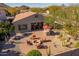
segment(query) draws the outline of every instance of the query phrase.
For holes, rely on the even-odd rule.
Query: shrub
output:
[[[75,45],[75,48],[79,48],[79,43],[78,41]]]
[[[32,50],[26,54],[28,55],[26,56],[42,56],[42,54],[37,50]]]
[[[63,27],[63,25],[56,23],[54,25],[55,29],[62,29]]]

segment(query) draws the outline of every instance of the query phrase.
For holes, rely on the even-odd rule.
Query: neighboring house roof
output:
[[[14,19],[14,16],[7,16],[7,19]]]
[[[23,20],[22,19],[33,15],[37,13],[31,12],[24,12],[26,13],[21,13],[15,16],[15,19],[12,21],[15,22],[19,20]]]

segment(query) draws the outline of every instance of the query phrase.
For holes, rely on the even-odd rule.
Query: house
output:
[[[12,21],[14,22],[12,22],[15,27],[15,32],[18,33],[22,33],[30,31],[38,30],[43,29],[43,23],[44,19],[43,15],[36,13],[32,12],[28,11],[30,12],[21,13],[15,16],[14,20]]]
[[[0,9],[0,22],[3,21],[5,21],[7,19],[6,12],[2,9]]]

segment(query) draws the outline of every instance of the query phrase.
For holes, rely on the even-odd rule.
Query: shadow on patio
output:
[[[22,53],[16,51],[8,50],[7,51],[1,52],[0,51],[0,56],[18,56]]]
[[[5,44],[1,46],[0,47],[0,48],[4,49],[15,48],[15,45],[13,44]]]
[[[63,53],[55,55],[56,56],[79,56],[79,48],[74,50],[73,50]]]

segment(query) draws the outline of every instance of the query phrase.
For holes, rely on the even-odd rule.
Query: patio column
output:
[[[31,31],[31,23],[28,23],[27,26],[27,31]]]

